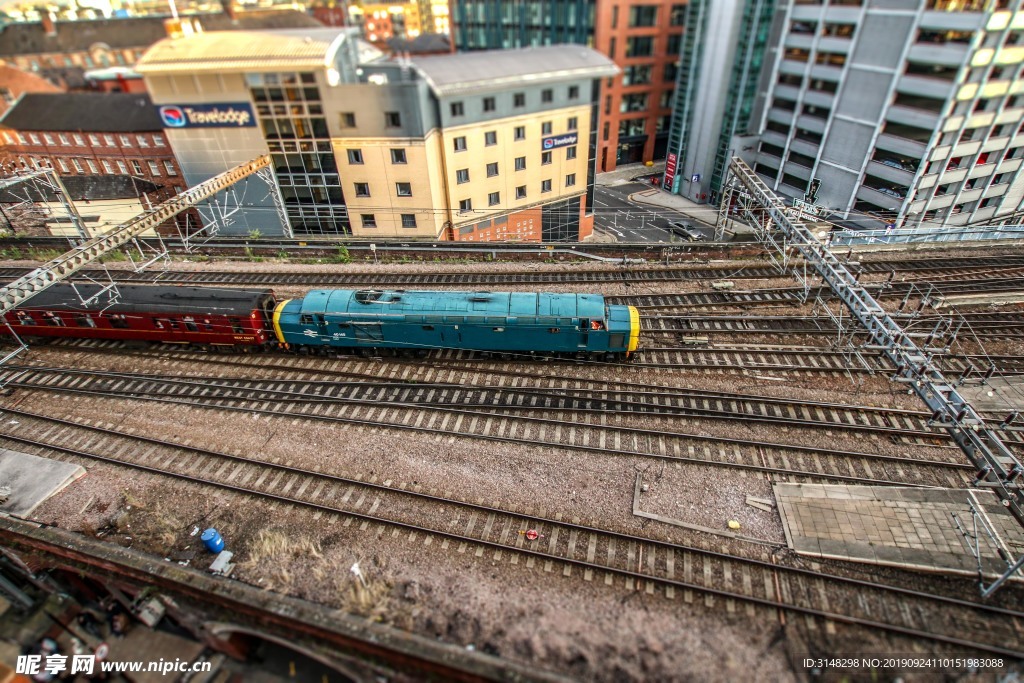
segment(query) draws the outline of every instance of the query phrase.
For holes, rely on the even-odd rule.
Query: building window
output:
[[[113,174],[114,172],[113,167],[110,161],[111,160],[103,159],[101,162],[105,172],[108,174]],[[66,167],[64,170],[67,171]],[[61,159],[57,161],[62,161]]]
[[[568,147],[566,151],[566,160],[577,159],[577,147]]]
[[[57,162],[59,167],[63,173],[69,173],[70,169],[65,159],[63,158],[57,158]],[[104,162],[105,166],[108,166],[108,162]]]
[[[406,150],[404,149],[391,149],[391,159],[393,164],[407,164]]]
[[[549,179],[545,180],[542,180],[541,187],[541,192],[544,193],[551,192],[552,188],[552,181]]]
[[[469,182],[469,169],[458,169],[456,172],[456,176],[457,184],[463,184]]]
[[[517,126],[514,130],[514,139],[517,141],[524,140],[526,136],[525,133],[525,126]]]
[[[147,138],[144,134],[137,134],[136,137],[138,146],[143,148],[149,146]]]
[[[158,163],[155,161],[149,161],[148,163],[151,175],[154,176],[160,176],[160,171]]]
[[[79,159],[75,158],[72,161],[75,171],[80,174],[84,174],[84,169]]]
[[[168,176],[175,176],[178,174],[173,162],[170,160],[164,160],[164,165],[166,172]]]
[[[514,93],[514,107],[521,108],[525,106],[525,93]]]
[[[361,214],[361,226],[365,229],[369,229],[376,228],[377,226],[374,214]]]
[[[347,149],[348,162],[351,164],[363,164],[363,158],[361,150],[357,149]]]
[[[527,197],[526,186],[518,186],[516,189],[516,199],[519,200],[523,199]]]
[[[575,185],[576,181],[576,174],[568,174],[566,176],[565,183],[566,187],[571,187]]]
[[[142,175],[143,171],[140,162],[136,160],[131,161],[132,168],[135,175]]]
[[[633,36],[626,39],[626,57],[640,57],[653,55],[653,37],[647,36]]]
[[[40,144],[40,140],[37,134],[35,133],[29,133],[28,136],[31,143],[36,145]]]
[[[464,213],[472,211],[472,199],[464,199],[459,201],[459,210]]]
[[[356,128],[356,118],[354,112],[340,112],[340,121],[341,127],[346,128]]]
[[[548,121],[542,123],[542,135],[550,135],[552,132],[552,122]]]
[[[385,112],[385,121],[386,127],[391,128],[397,128],[401,127],[401,119],[400,112]]]
[[[453,143],[453,147],[455,152],[466,151],[467,148],[466,139],[464,136],[454,137]]]
[[[552,151],[546,151],[542,153],[542,165],[552,164]]]
[[[494,97],[484,97],[483,100],[483,112],[492,112],[496,110],[496,101]]]
[[[396,190],[397,196],[402,197],[412,197],[411,183],[407,182],[396,182]]]
[[[50,133],[44,133],[43,136],[44,142],[49,145],[56,145],[55,140]]]
[[[544,89],[541,93],[541,97],[542,103],[551,103],[553,100],[553,89]]]
[[[487,177],[493,177],[499,175],[499,168],[497,162],[487,163],[486,169],[486,173]]]
[[[58,138],[60,141],[61,145],[69,146],[71,144],[69,139],[67,135],[63,133],[59,133]]]
[[[25,136],[21,132],[17,132],[16,135],[19,143],[22,144],[27,144],[27,141]]]
[[[516,157],[515,160],[515,170],[517,171],[526,170],[526,157]]]
[[[417,226],[416,215],[414,214],[402,213],[401,218],[402,228],[416,228]]]
[[[486,131],[485,134],[485,146],[492,146],[497,144],[497,136],[495,131]]]
[[[497,206],[500,202],[500,192],[491,192],[488,196],[488,206]]]
[[[574,85],[568,88],[568,99],[574,100],[579,98],[579,87]]]
[[[630,8],[629,26],[632,28],[639,27],[652,27],[656,25],[658,7],[655,5],[637,5]]]
[[[88,137],[90,144],[94,146],[100,146],[100,141],[97,135],[93,134],[89,134]]]
[[[362,182],[354,183],[355,189],[355,193],[357,197],[370,197],[370,191],[368,183]]]
[[[160,147],[165,146],[165,142],[163,136],[159,134],[153,134],[152,139],[153,137],[153,142],[154,146]]]
[[[578,125],[578,121],[577,117],[569,117],[567,124],[567,130],[572,131],[577,130]]]
[[[116,146],[115,139],[113,135],[104,135],[104,140],[106,145],[112,147]]]
[[[464,116],[464,109],[463,102],[459,101],[460,102],[452,102],[450,105],[450,109],[452,117],[459,117]]]
[[[686,5],[682,4],[673,4],[670,13],[670,26],[683,26],[685,23]]]
[[[131,147],[131,141],[128,135],[123,134],[119,136],[122,147]]]

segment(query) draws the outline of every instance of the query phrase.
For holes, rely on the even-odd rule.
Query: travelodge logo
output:
[[[578,141],[578,136],[575,132],[570,134],[555,136],[550,136],[542,139],[542,146],[544,150],[548,150],[568,146],[576,145]]]
[[[158,107],[158,112],[165,126],[169,128],[232,127],[251,127],[256,125],[251,106],[247,102],[235,103],[196,104],[180,105],[162,105]]]

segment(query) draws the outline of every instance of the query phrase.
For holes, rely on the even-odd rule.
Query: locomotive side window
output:
[[[422,329],[426,331],[432,331],[436,328],[432,325],[424,325],[423,324]]]
[[[241,320],[238,318],[233,317],[229,319],[232,329],[233,333],[238,334],[244,334],[245,332]]]
[[[208,319],[204,319],[203,322],[204,327],[205,331],[209,332],[213,332],[214,328],[210,320]]]
[[[59,327],[64,327],[65,325],[64,321],[60,317],[55,314],[51,312],[45,312],[43,315],[44,318],[49,325]]]
[[[198,331],[198,327],[192,317],[185,317],[183,320],[185,326],[189,331],[196,332]]]
[[[76,325],[80,327],[84,327],[95,328],[96,324],[92,317],[87,314],[76,314],[75,319]]]
[[[178,330],[180,327],[179,321],[175,319],[169,319],[169,323],[172,330]]]
[[[128,329],[129,326],[127,322],[126,316],[122,314],[114,314],[109,317],[110,323],[113,328],[124,329]]]
[[[300,317],[300,324],[309,325],[313,325],[313,316],[310,314],[301,314]]]
[[[165,320],[157,318],[158,319],[154,319],[154,324],[155,328],[161,330],[165,329]]]
[[[19,323],[23,325],[36,325],[36,322],[27,311],[16,311]]]

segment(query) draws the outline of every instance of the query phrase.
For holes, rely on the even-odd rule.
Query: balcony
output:
[[[946,184],[955,183],[963,180],[967,177],[968,169],[966,168],[954,168],[956,167],[945,170],[947,171],[940,173],[939,184]]]
[[[851,38],[825,36],[820,38],[817,49],[826,52],[849,54],[852,44]]]
[[[906,157],[923,158],[927,150],[927,145],[921,142],[889,134],[882,133],[876,141],[876,146]]]
[[[983,164],[979,164],[968,170],[967,176],[969,180],[971,179],[986,178],[996,174],[996,163],[985,163]]]
[[[954,82],[942,79],[909,74],[904,74],[898,81],[897,88],[900,92],[943,100],[947,100],[953,96],[956,87]]]
[[[965,62],[969,51],[969,46],[955,43],[936,44],[916,43],[911,48],[906,58],[911,61],[959,67]]]
[[[778,132],[770,130],[765,130],[760,137],[763,142],[783,148],[785,147],[787,136]]]
[[[923,129],[933,130],[939,126],[939,114],[923,109],[919,109],[898,105],[891,105],[886,113],[886,119],[893,122]]]
[[[1001,173],[1016,172],[1024,161],[1022,158],[1004,160],[998,167],[998,172]]]
[[[806,49],[808,50],[812,47],[814,39],[814,35],[800,34],[790,32],[785,35],[784,46],[788,48]]]
[[[923,29],[956,30],[977,31],[982,29],[985,24],[985,14],[981,12],[951,11],[926,11],[922,16],[919,26]]]
[[[981,148],[981,152],[990,152],[1000,150],[1008,146],[1010,140],[1010,136],[1003,136],[1001,137],[991,138],[984,142]]]
[[[895,161],[886,159],[881,161],[870,160],[866,172],[893,184],[909,187],[912,182],[914,177],[914,173],[903,168]]]
[[[814,64],[810,71],[811,80],[818,79],[836,82],[841,81],[843,71],[842,67]]]
[[[784,170],[785,173],[801,179],[805,181],[810,181],[812,170],[805,166],[790,161],[786,163]]]
[[[781,98],[795,101],[799,99],[800,88],[789,85],[777,84],[772,94],[774,98]]]
[[[857,189],[856,198],[870,203],[889,211],[898,211],[904,202],[904,198],[885,193],[875,188],[867,186],[862,186]]]
[[[957,201],[960,203],[965,203],[977,200],[981,198],[983,191],[980,187],[975,189],[965,190],[961,191]]]
[[[805,104],[829,109],[833,108],[835,100],[834,94],[828,93],[823,91],[809,90],[805,93],[804,102]]]
[[[803,139],[820,144],[821,140],[821,135],[825,130],[827,119],[802,113],[797,119],[796,123],[797,129],[797,137]],[[818,134],[816,140],[813,135],[808,135],[807,133]],[[806,131],[803,135],[800,131]]]

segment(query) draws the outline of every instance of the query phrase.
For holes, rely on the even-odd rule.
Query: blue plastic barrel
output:
[[[224,548],[224,540],[215,528],[208,528],[201,534],[201,539],[208,551],[215,553],[221,552]]]

